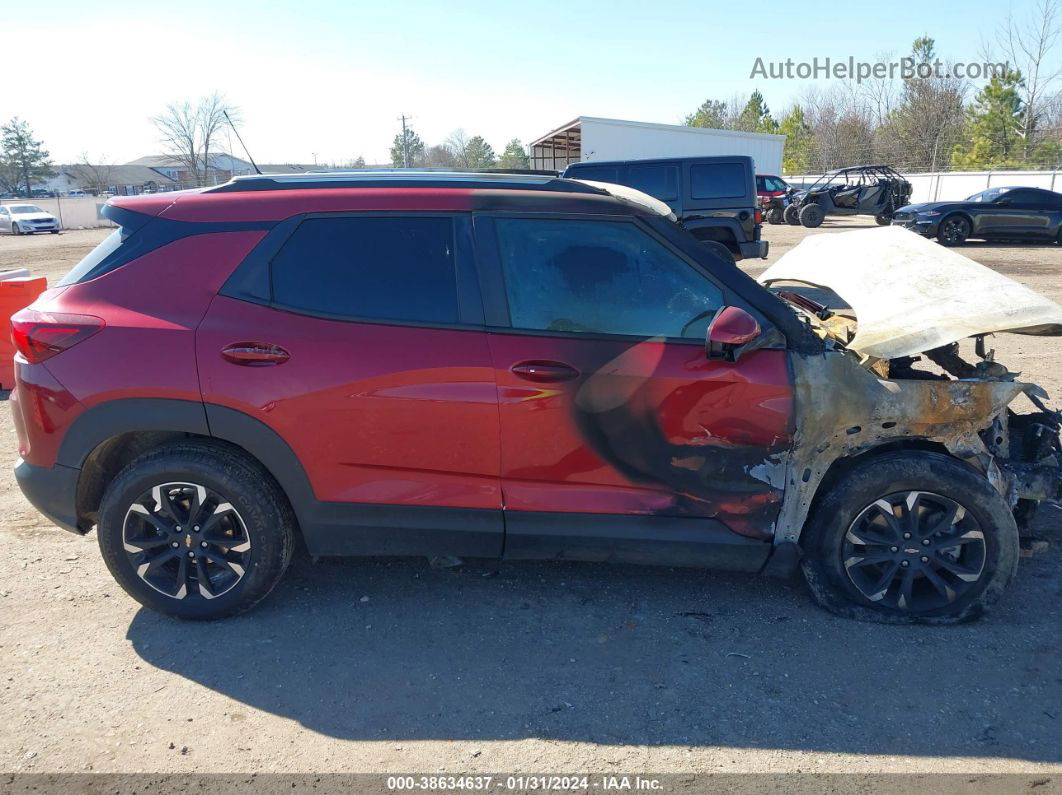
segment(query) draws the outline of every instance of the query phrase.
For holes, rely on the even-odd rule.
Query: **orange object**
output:
[[[14,359],[15,349],[10,336],[10,316],[34,302],[39,295],[47,288],[47,279],[43,277],[19,276],[11,278],[4,278],[0,274],[0,315],[3,319],[4,328],[0,332],[0,389],[9,390],[14,388]]]

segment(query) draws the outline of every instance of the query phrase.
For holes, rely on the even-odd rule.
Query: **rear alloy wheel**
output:
[[[174,482],[157,485],[142,494],[130,505],[123,523],[123,548],[130,563],[144,582],[166,596],[181,600],[193,593],[211,600],[230,591],[244,577],[251,558],[252,541],[245,523],[233,506],[222,495],[200,484]]]
[[[938,227],[937,238],[942,245],[949,246],[959,246],[966,242],[971,230],[969,221],[961,215],[951,215],[941,221]]]
[[[799,214],[799,220],[802,225],[808,228],[816,228],[822,224],[825,214],[821,207],[817,204],[808,204],[800,209]]]
[[[164,614],[187,619],[214,619],[244,611],[263,599],[276,585],[292,557],[294,518],[286,497],[269,474],[259,464],[232,449],[214,443],[189,441],[172,444],[146,453],[133,460],[109,484],[101,502],[97,532],[102,555],[116,581],[141,604]]]
[[[786,223],[790,225],[800,225],[799,214],[799,206],[790,203],[785,209],[783,213],[783,218]]]
[[[955,623],[976,618],[998,599],[1017,567],[1018,533],[1013,515],[1006,502],[984,476],[963,463],[940,453],[925,451],[899,451],[873,456],[852,466],[848,473],[828,486],[829,491],[818,497],[801,542],[804,552],[803,569],[814,599],[829,610],[853,618],[901,623]]]

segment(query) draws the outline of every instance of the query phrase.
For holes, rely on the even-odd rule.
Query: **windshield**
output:
[[[14,214],[20,214],[43,213],[44,211],[38,207],[31,205],[14,205],[7,208]]]

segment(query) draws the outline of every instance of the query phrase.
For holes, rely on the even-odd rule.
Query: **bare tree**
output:
[[[188,100],[168,105],[165,113],[152,118],[168,154],[180,163],[190,175],[196,185],[208,184],[211,165],[210,156],[225,121],[224,115],[226,110],[235,122],[239,117],[238,109],[228,104],[221,94],[216,92],[201,99],[194,106]]]
[[[880,77],[871,77],[855,87],[871,114],[874,127],[880,127],[885,123],[898,103],[898,88],[896,79],[885,74]],[[875,55],[875,61],[882,63],[891,63],[896,60],[895,53],[891,51],[884,51]]]
[[[114,164],[108,161],[105,155],[100,156],[95,164],[92,163],[87,152],[82,152],[78,163],[71,166],[68,171],[78,184],[80,188],[99,195],[108,191]]]
[[[467,152],[470,139],[466,132],[463,128],[458,128],[451,133],[447,138],[444,144],[451,154],[453,162],[446,165],[451,165],[464,167],[467,156]]]
[[[234,124],[241,120],[238,109],[228,104],[220,93],[215,92],[200,101],[199,112],[200,137],[204,172],[204,184],[208,183],[211,166],[210,152],[215,148],[213,146],[221,131],[227,123],[225,117],[226,111]],[[230,160],[230,175],[232,170]],[[217,174],[215,169],[215,183]],[[233,154],[229,152],[230,159]]]
[[[1038,143],[1036,139],[1040,121],[1049,110],[1058,95],[1057,83],[1062,75],[1062,63],[1050,66],[1048,62],[1062,32],[1062,3],[1058,0],[1038,0],[1034,10],[1023,20],[1016,20],[1010,12],[997,30],[997,42],[1011,68],[1020,71],[1024,80],[1022,119],[1019,124],[1019,134],[1024,138],[1024,155],[1028,157],[1033,147]]]

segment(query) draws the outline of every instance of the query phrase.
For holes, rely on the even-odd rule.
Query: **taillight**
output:
[[[763,220],[763,213],[761,209],[755,209],[755,224],[761,224]]]
[[[27,308],[17,312],[11,317],[12,341],[19,352],[29,363],[39,363],[77,344],[104,328],[105,324],[103,319],[89,315],[43,312]]]

